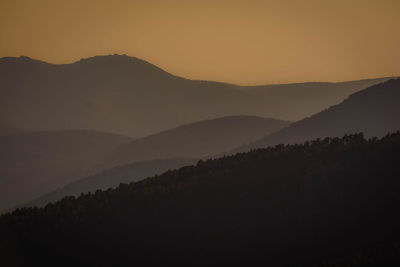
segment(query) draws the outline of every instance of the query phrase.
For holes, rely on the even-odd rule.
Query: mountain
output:
[[[251,116],[232,116],[192,123],[153,135],[128,142],[124,142],[104,152],[93,154],[86,150],[88,145],[80,147],[82,151],[70,150],[79,154],[81,163],[88,162],[75,173],[75,181],[65,185],[65,179],[47,186],[50,190],[40,197],[19,206],[43,205],[58,200],[67,195],[77,195],[88,192],[93,192],[99,189],[105,189],[118,186],[120,183],[140,180],[148,176],[159,174],[165,171],[187,165],[199,158],[220,153],[234,148],[241,144],[249,143],[267,134],[278,130],[288,125],[290,122]],[[46,145],[53,150],[47,152],[48,158],[54,157],[59,158],[62,150],[57,147],[64,144],[53,143],[49,141]],[[58,168],[58,177],[66,172],[71,179],[69,171]],[[32,162],[26,161],[24,165],[38,164],[30,158]],[[30,150],[30,147],[20,145],[22,149]],[[94,174],[85,178],[81,178],[87,173]],[[11,168],[13,161],[5,163]],[[64,185],[56,189],[53,184]],[[73,158],[73,154],[66,156]],[[70,141],[66,139],[64,142]]]
[[[398,209],[400,201],[400,167],[398,163],[400,156],[400,131],[382,138],[366,140],[362,134],[348,135],[342,138],[328,138],[295,145],[281,145],[212,160],[199,161],[196,166],[188,166],[131,184],[122,184],[118,188],[75,197],[67,197],[57,203],[48,205],[44,208],[23,208],[0,217],[0,253],[3,264],[8,266],[18,263],[22,266],[54,266],[55,261],[60,266],[90,265],[101,266],[284,266],[359,266],[363,263],[373,266],[397,266],[400,262],[399,245],[400,235]]]
[[[231,116],[192,123],[142,138],[136,139],[128,143],[121,145],[101,162],[100,167],[104,169],[111,166],[145,160],[182,157],[199,158],[217,154],[234,148],[241,144],[245,144],[258,139],[265,135],[279,130],[290,123],[286,121],[249,116]]]
[[[131,140],[129,137],[113,134],[84,130],[67,130],[65,131],[31,132],[9,135],[0,137],[0,210],[28,201],[69,182],[86,173],[86,169],[102,158],[120,144]]]
[[[92,131],[70,131],[36,132],[16,135],[0,138],[0,145],[3,149],[0,153],[0,159],[1,173],[3,178],[0,182],[4,191],[0,210],[25,203],[42,204],[56,200],[68,194],[77,194],[116,186],[127,179],[131,181],[141,179],[147,176],[158,174],[171,168],[181,167],[193,161],[185,158],[198,158],[223,152],[258,139],[266,134],[276,131],[288,125],[289,122],[271,119],[267,119],[251,116],[232,116],[193,123],[140,139],[136,141],[123,136],[108,134]],[[101,173],[93,178],[78,180],[83,177],[101,172],[119,165],[123,165],[129,163],[136,163],[127,167],[121,167]],[[73,179],[78,181],[68,185]],[[113,177],[109,178],[108,173],[112,173]],[[46,193],[46,195],[37,200],[37,198]]]
[[[111,188],[115,188],[122,183],[128,183],[138,181],[148,177],[163,173],[167,171],[196,163],[197,160],[193,159],[163,159],[148,161],[142,161],[111,168],[90,176],[79,179],[55,190],[45,194],[38,198],[19,206],[20,207],[29,207],[33,206],[40,207],[50,203],[58,201],[67,196],[79,196],[80,194],[89,192],[94,193],[98,190],[105,190]]]
[[[388,79],[383,78],[342,83],[311,83],[263,86],[240,86],[224,83],[190,80],[175,76],[143,60],[122,55],[95,56],[70,64],[54,65],[26,57],[14,58],[8,57],[0,59],[0,104],[1,108],[0,119],[8,123],[18,125],[25,129],[49,130],[72,129],[93,129],[101,131],[118,133],[130,136],[141,137],[196,121],[240,114],[276,118],[287,120],[298,120],[339,102],[351,93]]]
[[[400,130],[400,79],[392,79],[383,83],[375,85],[351,95],[341,103],[331,107],[308,118],[296,122],[287,127],[269,135],[248,145],[243,146],[233,152],[245,151],[256,148],[265,147],[282,143],[284,144],[302,142],[311,139],[329,137],[337,137],[352,133],[362,132],[367,136],[382,136],[390,132]]]
[[[379,78],[377,79],[368,79],[353,81],[332,83],[326,82],[312,82],[288,84],[276,84],[264,86],[257,86],[246,88],[246,91],[260,98],[265,99],[265,105],[266,105],[277,114],[283,114],[274,116],[278,118],[288,119],[292,121],[297,121],[321,111],[333,105],[340,103],[351,94],[390,79],[391,78]]]

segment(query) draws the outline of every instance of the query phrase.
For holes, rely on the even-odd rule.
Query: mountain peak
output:
[[[145,63],[151,64],[147,62],[136,57],[127,56],[126,54],[110,54],[108,55],[99,55],[81,59],[77,62],[114,62],[112,61],[122,62],[126,61],[131,62],[135,62],[133,61]]]
[[[90,68],[94,67],[102,69],[110,69],[117,70],[120,72],[131,72],[144,74],[149,75],[157,75],[157,77],[164,76],[171,77],[175,77],[175,76],[156,66],[146,61],[136,57],[132,57],[125,54],[113,54],[109,55],[105,55],[95,56],[87,58],[83,58],[76,62],[69,65],[77,65],[86,66]]]
[[[117,69],[118,71],[125,72],[134,71],[137,73],[157,74],[162,76],[175,77],[175,76],[156,66],[146,61],[136,57],[132,57],[125,54],[111,54],[109,55],[100,55],[81,59],[77,61],[72,63],[62,64],[55,64],[31,58],[27,56],[13,57],[6,57],[0,58],[0,63],[5,64],[8,68],[10,65],[19,66],[33,66],[40,65],[44,66],[67,67],[79,66],[86,67],[92,69],[101,69],[105,70],[110,69]]]

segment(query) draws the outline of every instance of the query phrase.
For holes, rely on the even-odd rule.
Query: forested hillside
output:
[[[0,217],[0,250],[2,262],[9,266],[13,263],[25,265],[48,265],[69,266],[86,264],[93,266],[127,265],[148,266],[202,266],[207,265],[224,266],[301,266],[324,265],[337,266],[367,263],[377,266],[399,263],[398,244],[400,237],[398,209],[400,184],[400,131],[380,139],[365,139],[362,134],[347,135],[342,138],[319,139],[296,145],[280,145],[212,160],[199,161],[196,166],[188,166],[134,183],[121,185],[115,190],[100,191],[78,197],[68,197],[57,203],[48,205],[44,208],[24,208]]]

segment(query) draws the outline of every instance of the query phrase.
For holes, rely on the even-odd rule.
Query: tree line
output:
[[[35,264],[67,266],[86,264],[92,266],[127,265],[134,266],[187,266],[236,265],[307,266],[318,265],[335,266],[363,264],[379,265],[399,263],[400,220],[397,214],[400,197],[398,193],[400,188],[400,131],[381,138],[364,139],[363,134],[346,135],[342,138],[325,138],[294,145],[279,145],[215,159],[201,160],[195,165],[169,171],[142,181],[121,185],[115,189],[101,190],[76,197],[68,197],[41,208],[23,208],[0,217],[0,252],[3,262],[22,266]]]

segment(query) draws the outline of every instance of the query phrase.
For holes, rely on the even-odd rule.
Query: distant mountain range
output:
[[[354,94],[342,102],[310,117],[291,124],[282,121],[244,116],[228,117],[194,123],[186,125],[150,136],[121,144],[96,166],[105,168],[127,163],[144,160],[179,157],[204,158],[213,154],[226,155],[279,144],[299,143],[317,138],[334,137],[341,137],[347,134],[362,133],[369,137],[376,136],[380,137],[388,133],[400,130],[400,79],[392,79],[381,84],[375,85]],[[40,198],[29,203],[26,205],[42,205],[68,195],[77,195],[84,192],[116,186],[119,182],[136,181],[148,175],[158,174],[166,170],[182,166],[194,160],[171,159],[167,160],[140,162],[115,168],[92,177],[83,179],[65,187],[45,195]],[[222,153],[240,143],[249,143],[227,153]],[[248,142],[262,135],[266,136],[254,142]]]
[[[384,78],[338,83],[309,83],[255,86],[240,86],[216,82],[190,80],[172,75],[153,65],[140,59],[126,56],[112,55],[89,58],[70,64],[54,65],[26,57],[14,58],[8,57],[0,59],[0,120],[13,125],[17,128],[37,130],[92,129],[137,137],[145,136],[196,121],[234,115],[251,115],[295,121],[311,115],[323,109],[340,102],[352,93],[388,79]]]
[[[121,144],[96,163],[88,172],[97,174],[74,181],[62,187],[52,190],[40,197],[21,206],[43,205],[60,199],[65,196],[96,191],[98,189],[104,189],[116,187],[121,183],[125,183],[135,181],[176,168],[195,163],[197,159],[231,150],[241,144],[249,143],[289,125],[290,122],[251,116],[232,116],[197,122],[185,125],[149,136]],[[81,176],[87,172],[82,172]]]
[[[9,135],[0,137],[0,210],[11,207],[17,204],[25,202],[78,178],[86,172],[88,168],[104,157],[120,144],[132,140],[124,136],[93,131],[81,130],[69,130],[67,131],[39,132],[31,132]]]
[[[375,136],[380,137],[388,133],[400,130],[400,79],[392,79],[380,84],[375,85],[351,95],[341,103],[333,106],[310,117],[293,123],[287,127],[280,130],[250,144],[241,147],[233,151],[232,153],[280,144],[299,143],[316,138],[333,137],[341,137],[347,134],[363,132],[367,137],[371,137]]]
[[[258,139],[266,135],[277,131],[291,124],[286,121],[249,116],[232,116],[191,123],[179,127],[142,138],[136,139],[128,143],[122,144],[102,161],[99,167],[105,168],[112,166],[146,160],[160,159],[181,157],[198,158],[210,156],[233,149],[240,144],[243,145]]]
[[[0,210],[30,201],[58,188],[57,198],[68,193],[80,194],[73,186],[62,187],[76,180],[120,165],[132,164],[117,170],[118,174],[107,183],[100,173],[100,180],[90,179],[80,192],[96,189],[96,182],[103,179],[98,188],[118,185],[118,180],[132,181],[183,165],[186,160],[245,151],[249,149],[297,142],[329,136],[342,136],[350,133],[363,132],[368,136],[379,136],[400,129],[399,79],[390,80],[386,78],[339,83],[313,83],[261,86],[242,86],[213,82],[187,80],[170,74],[151,64],[136,58],[115,55],[90,58],[72,64],[54,65],[24,57],[0,59],[0,187]],[[328,105],[336,104],[314,115],[291,124],[287,121],[245,115],[237,116],[224,116],[231,114],[280,114],[276,117],[294,117],[293,114],[307,114]],[[170,128],[148,136],[136,139],[121,135],[89,130],[32,131],[23,129],[67,129],[75,127],[107,130],[138,136],[161,129]],[[200,121],[195,118],[215,118],[216,113],[226,117]],[[342,100],[355,91],[349,98],[338,104]],[[124,179],[121,170],[127,171]],[[191,122],[184,126],[183,121]],[[381,81],[387,82],[372,85]]]
[[[137,140],[123,136],[93,131],[79,130],[69,131],[31,132],[0,137],[0,165],[1,169],[0,188],[0,210],[31,201],[48,192],[56,191],[45,196],[35,203],[45,203],[45,199],[54,200],[71,193],[76,194],[116,186],[121,182],[133,181],[153,175],[194,162],[198,158],[217,154],[254,141],[269,133],[271,133],[289,125],[289,122],[271,119],[267,119],[251,116],[233,116],[197,122],[186,125]],[[97,173],[101,174],[89,179],[80,180],[64,188],[60,188],[70,182]],[[129,163],[136,163],[107,171],[104,176],[102,171]],[[107,175],[111,172],[113,176]]]

